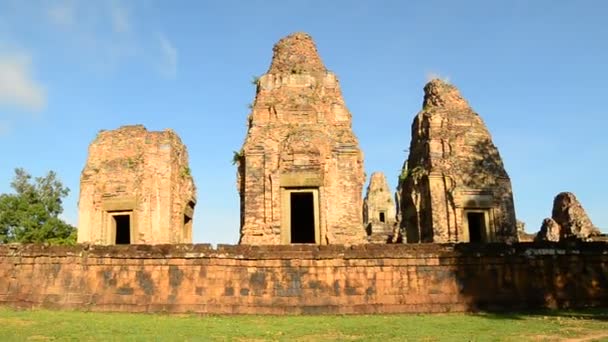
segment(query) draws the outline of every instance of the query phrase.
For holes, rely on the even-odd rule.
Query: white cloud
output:
[[[42,8],[42,13],[54,29],[60,29],[51,32],[57,36],[66,54],[78,58],[78,63],[83,63],[106,72],[113,72],[121,66],[136,59],[144,63],[148,63],[165,77],[176,78],[178,69],[178,51],[169,38],[159,30],[151,32],[161,32],[150,34],[142,30],[142,23],[137,22],[138,2],[127,2],[123,0],[106,0],[100,1],[78,0],[48,0]]]
[[[443,81],[447,83],[450,83],[450,77],[448,76],[441,75],[440,73],[434,72],[427,72],[426,77],[426,81],[428,82],[434,79],[438,79]]]
[[[173,78],[177,76],[178,60],[178,51],[167,37],[163,34],[159,34],[159,40],[162,57],[162,70],[165,75]]]
[[[109,30],[118,35],[129,33],[132,27],[128,8],[119,0],[114,0],[102,2],[84,2],[77,0],[55,0],[46,9],[46,15],[49,21],[56,26],[63,28],[74,28],[76,33],[83,30],[89,31],[97,25],[102,25],[97,28]]]
[[[128,33],[131,29],[131,25],[127,8],[123,4],[118,1],[112,1],[110,5],[110,13],[113,32],[121,34],[124,33]]]
[[[58,26],[66,28],[74,26],[75,17],[74,19],[75,10],[73,1],[56,1],[52,6],[47,9],[47,15],[50,21],[54,24]]]
[[[39,82],[34,79],[31,73],[31,59],[27,54],[23,54],[4,55],[0,55],[0,105],[7,105],[16,107],[35,112],[43,110],[46,105],[46,90]]]

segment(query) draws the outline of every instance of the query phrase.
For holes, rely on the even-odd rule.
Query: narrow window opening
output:
[[[130,229],[130,215],[112,215],[114,221],[116,232],[115,237],[115,244],[131,244]]]
[[[485,233],[485,217],[484,213],[468,212],[467,216],[469,235],[469,241],[473,243],[483,242]]]
[[[314,207],[313,192],[293,192],[290,194],[291,212],[291,220],[290,224],[291,228],[291,243],[315,243],[315,232]]]
[[[385,212],[379,212],[379,221],[383,223],[387,222],[385,220]]]

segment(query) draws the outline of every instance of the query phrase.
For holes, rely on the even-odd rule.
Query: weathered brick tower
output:
[[[185,147],[176,133],[171,130],[165,130],[161,132],[149,132],[141,125],[125,126],[113,131],[101,131],[90,146],[87,162],[81,176],[79,207],[78,242],[98,244],[148,244],[171,243],[191,243],[193,210],[196,201],[195,189],[188,165],[188,155]]]
[[[405,165],[400,178],[401,200],[401,227],[405,230],[407,242],[477,242],[512,241],[517,239],[516,221],[510,180],[496,147],[491,140],[491,136],[481,118],[462,97],[456,87],[439,80],[433,80],[426,85],[423,107],[414,120],[408,161]]]
[[[328,71],[323,64],[311,37],[303,33],[296,33],[280,40],[275,46],[272,62],[268,72],[257,80],[257,92],[249,122],[248,132],[241,152],[237,157],[238,167],[238,188],[241,200],[241,244],[279,244],[302,243],[331,244],[353,244],[366,242],[361,213],[362,204],[361,193],[364,181],[363,158],[356,138],[351,129],[351,116],[344,103],[336,75]]]
[[[396,223],[396,207],[393,198],[393,193],[391,192],[385,176],[382,172],[374,172],[371,176],[364,200],[363,209],[363,218],[369,242],[378,243],[385,243],[392,240]]]

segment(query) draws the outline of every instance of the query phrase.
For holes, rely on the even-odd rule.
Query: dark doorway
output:
[[[469,242],[475,243],[484,242],[485,228],[485,217],[484,213],[474,212],[468,212],[467,215],[469,235]]]
[[[116,229],[116,235],[115,244],[130,244],[130,215],[113,215],[113,217]]]
[[[291,212],[291,243],[315,243],[315,231],[314,208],[313,192],[293,192],[290,194]]]
[[[190,240],[191,240],[192,224],[192,219],[190,216],[186,215],[184,215],[184,233],[183,237],[184,241],[181,242],[186,242]]]
[[[385,213],[383,212],[379,212],[379,221],[383,223],[385,223]]]

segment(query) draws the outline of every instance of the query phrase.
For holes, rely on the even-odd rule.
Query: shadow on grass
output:
[[[576,320],[599,321],[608,322],[608,309],[592,308],[591,309],[571,310],[560,310],[542,309],[518,311],[514,312],[490,311],[481,311],[472,314],[490,319],[501,320],[521,320],[525,317],[535,317],[564,318]]]

